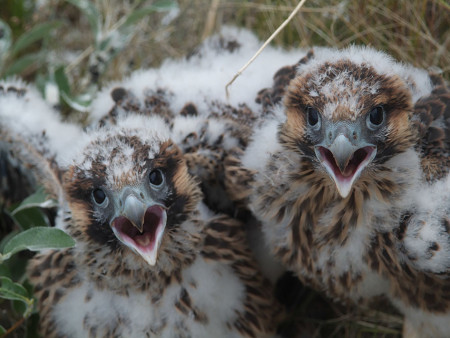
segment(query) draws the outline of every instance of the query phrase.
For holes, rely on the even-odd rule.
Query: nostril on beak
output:
[[[355,131],[353,131],[352,135],[354,140],[358,139],[357,138],[357,132]]]

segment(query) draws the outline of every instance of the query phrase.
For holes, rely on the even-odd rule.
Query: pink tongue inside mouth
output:
[[[144,218],[143,230],[142,233],[133,225],[129,219],[123,216],[119,216],[113,221],[113,225],[121,236],[130,240],[142,251],[152,251],[156,242],[158,228],[162,226],[163,210],[160,206],[151,206],[146,210]]]
[[[332,152],[324,147],[320,147],[319,150],[322,157],[327,164],[332,168],[333,172],[336,177],[341,177],[347,179],[353,177],[362,163],[369,157],[372,151],[372,147],[366,147],[356,150],[353,154],[342,172],[337,164]]]

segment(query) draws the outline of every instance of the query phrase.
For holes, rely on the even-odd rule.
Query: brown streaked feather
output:
[[[255,113],[244,104],[236,108],[226,104],[222,104],[218,102],[212,102],[211,110],[199,133],[190,133],[181,141],[180,146],[182,149],[188,166],[189,172],[199,180],[205,198],[204,199],[205,204],[213,210],[226,213],[232,215],[235,209],[234,202],[228,195],[227,189],[225,181],[227,167],[226,163],[226,158],[246,147],[252,134],[252,128],[259,120]],[[216,119],[225,126],[223,133],[216,135],[212,138],[209,135],[209,119]],[[187,103],[179,114],[189,116],[195,116],[198,114],[195,105]],[[226,145],[230,138],[234,139],[237,143],[235,147],[228,149]]]
[[[53,309],[71,289],[76,288],[87,281],[94,283],[95,287],[85,295],[84,303],[89,303],[93,295],[100,290],[108,290],[118,295],[127,296],[131,293],[142,293],[150,296],[150,306],[157,304],[170,284],[180,282],[182,271],[194,261],[196,254],[194,249],[199,243],[200,236],[195,237],[189,236],[191,248],[186,245],[186,235],[181,233],[169,233],[173,246],[166,249],[170,260],[170,264],[157,271],[146,269],[130,269],[124,259],[130,254],[121,249],[113,252],[101,248],[92,243],[88,243],[88,250],[81,255],[73,249],[58,251],[52,251],[37,255],[30,263],[28,270],[30,281],[35,287],[34,291],[38,301],[41,318],[40,325],[40,332],[43,337],[61,337],[62,331],[54,320]],[[108,329],[100,323],[91,321],[87,317],[83,324],[83,328],[92,332],[100,329],[104,332],[109,329],[118,331],[123,324],[119,320],[114,327]],[[86,238],[79,237],[76,241],[85,241]]]
[[[447,313],[450,309],[450,290],[449,283],[450,273],[439,274],[418,270],[407,260],[402,262],[398,258],[398,248],[393,245],[398,239],[399,234],[401,234],[400,227],[407,226],[407,218],[404,224],[400,224],[399,228],[390,233],[384,232],[377,232],[372,241],[369,249],[364,258],[371,268],[381,274],[388,277],[391,283],[393,295],[412,307],[420,308],[432,313]]]
[[[419,135],[419,142],[417,146],[422,155],[422,166],[425,177],[428,181],[438,180],[445,176],[449,171],[450,161],[450,89],[443,79],[437,75],[430,75],[435,86],[430,95],[417,101],[414,107],[414,122]]]
[[[293,65],[283,67],[276,72],[273,78],[273,84],[271,88],[266,88],[259,91],[257,95],[256,102],[262,105],[263,111],[264,114],[268,112],[271,108],[282,101],[284,97],[287,88],[290,82],[296,75],[297,71],[297,67],[301,64],[305,64],[312,58],[314,54],[313,50],[310,50],[300,61]]]
[[[276,325],[284,314],[282,309],[273,297],[273,289],[269,282],[259,273],[258,268],[247,245],[246,235],[244,231],[244,226],[241,222],[226,216],[220,216],[209,221],[204,230],[204,245],[202,249],[202,255],[207,259],[211,259],[229,265],[244,284],[246,289],[246,297],[244,301],[244,311],[237,311],[238,317],[234,323],[230,323],[244,336],[249,337],[259,337],[266,335],[270,331],[275,332]]]
[[[227,194],[227,193],[224,181],[225,173],[225,166],[223,157],[225,153],[225,151],[221,149],[216,150],[205,149],[200,152],[187,153],[184,155],[189,173],[197,179],[204,195],[204,203],[213,210],[219,210],[228,214],[232,214],[234,209],[233,203],[228,198],[224,198]]]
[[[244,153],[239,149],[234,149],[233,154],[231,154],[224,159],[224,185],[228,197],[240,207],[247,208],[249,201],[248,200],[252,193],[255,172],[243,166],[239,157]]]
[[[164,89],[159,88],[155,91],[151,90],[147,90],[145,94],[145,99],[142,103],[133,92],[122,87],[117,87],[112,89],[110,94],[115,104],[110,110],[99,122],[99,126],[101,127],[105,125],[116,125],[118,116],[125,111],[128,114],[135,114],[153,116],[161,116],[167,122],[174,117],[174,113],[170,110],[168,100],[172,94]]]
[[[226,130],[221,139],[232,137],[238,139],[238,146],[242,149],[246,147],[250,139],[252,133],[252,129],[261,118],[245,104],[239,104],[237,108],[230,105],[215,101],[212,103],[211,112],[208,117],[211,118],[216,118],[226,125]],[[215,144],[214,150],[220,148],[221,144]]]
[[[235,107],[229,104],[225,104],[219,101],[213,101],[211,107],[212,111],[210,117],[220,118],[224,118],[227,120],[232,121],[240,126],[245,126],[249,127],[253,125],[258,118],[258,117],[244,102]]]
[[[6,93],[10,94],[14,94],[18,96],[18,97],[22,97],[26,94],[27,90],[24,88],[18,88],[14,86],[10,86],[6,87],[7,86],[0,85],[0,95],[2,95]]]
[[[41,254],[36,255],[30,262],[28,269],[29,282],[34,286],[34,294],[38,301],[39,306],[41,334],[46,337],[57,337],[58,333],[56,325],[51,314],[52,308],[62,300],[69,289],[76,287],[81,283],[73,257],[73,249],[67,249],[59,251],[53,251],[49,253]]]

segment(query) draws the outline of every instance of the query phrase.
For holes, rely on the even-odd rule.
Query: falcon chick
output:
[[[111,336],[142,337],[146,336],[179,337],[243,336],[256,337],[274,334],[278,309],[269,284],[259,273],[246,245],[242,224],[226,216],[216,216],[202,204],[202,194],[194,177],[188,173],[182,151],[171,139],[171,131],[161,117],[128,116],[118,120],[117,125],[79,133],[65,149],[58,149],[57,145],[45,147],[55,149],[54,163],[49,163],[47,155],[34,140],[41,137],[40,127],[28,123],[26,118],[47,118],[49,111],[35,109],[35,99],[31,100],[25,88],[23,97],[10,94],[0,95],[0,133],[9,146],[25,164],[33,164],[30,169],[40,183],[44,183],[59,200],[59,209],[56,224],[72,236],[77,243],[75,248],[57,251],[50,249],[35,256],[28,269],[30,281],[34,286],[41,318],[41,332],[44,337],[67,336]],[[45,129],[50,138],[72,127],[53,121]],[[13,120],[16,111],[20,112],[23,125]]]
[[[260,91],[258,99],[264,110],[271,110],[273,114],[253,135],[253,139],[240,159],[228,160],[227,185],[233,198],[246,202],[256,217],[262,221],[265,237],[273,253],[289,269],[294,271],[306,283],[324,291],[333,298],[358,303],[366,302],[379,295],[387,296],[405,316],[404,333],[424,337],[446,336],[450,330],[450,285],[449,196],[450,92],[445,84],[421,70],[397,62],[387,55],[369,48],[353,46],[342,50],[319,48],[305,56],[297,65],[285,67],[276,74],[274,87]],[[235,194],[237,183],[242,188]]]
[[[249,31],[226,27],[219,34],[209,38],[188,58],[180,60],[167,60],[157,69],[137,70],[125,79],[109,84],[97,96],[92,105],[91,114],[91,124],[95,126],[116,125],[118,118],[131,115],[160,116],[165,120],[171,131],[172,139],[182,150],[190,173],[199,180],[205,203],[212,210],[244,219],[249,244],[265,276],[274,282],[284,270],[278,262],[269,263],[268,249],[263,240],[259,222],[247,212],[242,212],[240,204],[230,200],[225,184],[225,159],[245,149],[255,128],[261,124],[264,117],[272,115],[268,109],[259,115],[259,105],[252,100],[260,87],[271,83],[271,70],[275,71],[276,63],[266,67],[267,73],[260,72],[256,65],[247,71],[231,90],[231,96],[229,100],[225,97],[225,84],[233,75],[233,65],[251,57],[260,42]],[[290,59],[289,53],[283,54],[277,53],[274,48],[269,48],[257,62],[262,65],[272,62],[274,55],[280,63]],[[240,191],[240,186],[233,185],[236,193]]]

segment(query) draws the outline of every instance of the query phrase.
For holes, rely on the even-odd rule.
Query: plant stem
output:
[[[2,337],[6,337],[7,335],[11,333],[15,330],[21,325],[22,325],[25,320],[25,317],[23,317],[20,319],[12,326],[6,331]]]
[[[230,82],[227,83],[225,87],[226,95],[227,98],[229,98],[229,93],[228,89],[231,84],[235,81],[237,77],[241,75],[244,70],[256,59],[263,50],[275,37],[291,20],[298,12],[301,8],[305,2],[307,0],[301,0],[289,16],[276,30],[264,43],[261,47],[249,61],[237,72]]]

